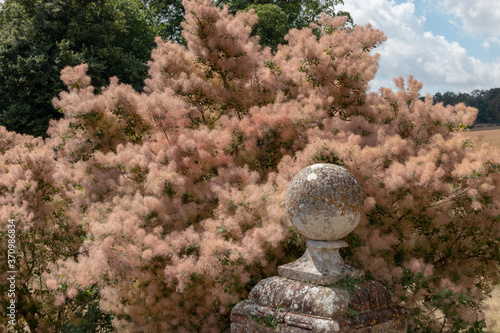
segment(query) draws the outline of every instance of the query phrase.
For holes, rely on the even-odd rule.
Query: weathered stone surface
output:
[[[304,169],[296,175],[290,184],[287,192],[286,203],[289,218],[294,227],[302,234],[309,239],[327,241],[337,240],[349,234],[357,225],[362,215],[363,201],[363,191],[358,181],[349,171],[342,167],[332,164],[314,164]]]
[[[298,313],[324,317],[342,317],[347,314],[349,301],[349,293],[344,290],[309,284],[276,276],[261,281],[253,288],[248,297],[249,302],[273,309],[281,308]]]
[[[308,238],[307,243],[308,247],[304,255],[296,261],[279,267],[278,272],[280,276],[301,281],[307,281],[325,285],[334,283],[346,275],[357,277],[362,276],[363,272],[345,263],[338,252],[340,248],[348,246],[346,242],[338,240],[352,231],[358,224],[362,214],[363,194],[361,187],[353,175],[347,170],[339,166],[331,164],[315,164],[304,169],[295,176],[288,189],[286,202],[289,219],[299,233]]]
[[[371,281],[366,281],[361,283],[356,286],[356,292],[350,303],[350,307],[354,310],[361,312],[370,310],[375,309],[383,309],[391,307],[391,296],[387,289],[382,286],[379,282]]]
[[[349,265],[344,262],[339,253],[339,249],[349,245],[344,241],[333,241],[327,242],[323,241],[307,240],[307,250],[302,257],[295,261],[278,267],[278,275],[300,281],[306,281],[324,285],[329,285],[334,283],[344,276],[347,275],[354,277],[360,277],[364,275],[363,271]]]
[[[406,332],[406,322],[404,310],[392,306],[389,292],[378,282],[370,281],[358,284],[352,298],[348,291],[335,287],[317,286],[280,277],[272,277],[259,282],[249,295],[249,299],[236,305],[231,314],[231,333],[250,332],[345,332],[370,333],[398,333]]]
[[[360,328],[344,327],[336,326],[339,324],[333,323],[331,327],[327,326],[317,326],[312,329],[288,325],[285,323],[281,323],[274,327],[269,327],[257,324],[256,322],[246,317],[244,322],[233,322],[231,325],[231,333],[252,333],[256,332],[263,333],[308,333],[312,332],[345,333],[402,333],[407,331],[407,323],[404,317],[399,317],[386,322]]]

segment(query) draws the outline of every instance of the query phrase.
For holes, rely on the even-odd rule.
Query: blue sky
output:
[[[380,67],[375,79],[371,84],[373,91],[384,85],[393,88],[392,78],[399,76],[406,77],[411,74],[424,84],[421,94],[450,91],[457,92],[470,92],[475,89],[487,89],[500,87],[500,0],[344,0],[344,5],[335,8],[350,12],[356,24],[364,24],[369,23],[376,28],[384,31],[388,38],[386,42],[374,51],[381,54]]]

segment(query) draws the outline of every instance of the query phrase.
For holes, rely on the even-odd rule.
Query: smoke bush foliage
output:
[[[95,94],[85,65],[64,69],[61,76],[68,89],[52,102],[66,114],[64,119],[52,122],[46,141],[0,130],[1,224],[13,217],[18,225],[18,269],[23,292],[18,292],[19,306],[31,302],[32,309],[22,313],[17,323],[31,327],[61,327],[77,306],[100,301],[100,326],[110,319],[118,332],[218,332],[228,328],[228,312],[263,277],[276,274],[276,267],[301,252],[303,243],[287,222],[283,203],[290,180],[304,167],[318,161],[345,165],[357,178],[365,191],[365,216],[349,240],[350,246],[343,256],[391,289],[397,302],[408,310],[411,331],[481,332],[484,325],[481,303],[499,281],[500,157],[486,147],[474,147],[463,129],[474,121],[477,111],[462,104],[451,107],[433,103],[431,96],[419,100],[420,83],[412,77],[396,79],[397,92],[385,88],[376,93],[367,92],[378,66],[378,55],[370,52],[385,39],[384,34],[368,25],[345,28],[345,18],[323,16],[317,25],[288,32],[287,43],[273,55],[268,48],[261,48],[250,32],[258,17],[251,11],[232,14],[205,1],[185,1],[186,17],[183,34],[188,46],[157,40],[143,94],[113,78],[100,94]],[[97,289],[97,297],[81,298]],[[2,251],[7,243],[2,232]],[[5,305],[6,292],[0,294]]]

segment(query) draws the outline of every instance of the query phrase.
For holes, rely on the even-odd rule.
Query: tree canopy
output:
[[[109,84],[109,77],[116,76],[123,82],[129,84],[140,90],[147,75],[147,64],[154,41],[154,30],[145,18],[139,3],[134,0],[93,0],[89,1],[73,0],[7,0],[0,6],[0,124],[13,131],[40,136],[45,134],[50,119],[56,119],[62,116],[52,105],[51,100],[65,87],[59,79],[60,71],[66,66],[87,63],[96,89]]]

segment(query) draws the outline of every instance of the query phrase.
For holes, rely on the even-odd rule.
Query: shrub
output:
[[[499,157],[485,147],[473,147],[463,128],[474,121],[477,111],[462,104],[452,107],[433,103],[431,96],[419,100],[420,83],[412,77],[396,79],[397,92],[386,88],[369,93],[369,83],[378,68],[378,56],[371,51],[385,39],[383,33],[368,26],[344,27],[345,18],[323,16],[317,25],[289,32],[287,46],[279,46],[276,54],[260,47],[250,31],[257,18],[252,11],[229,15],[227,8],[220,10],[207,1],[186,1],[185,46],[158,39],[149,67],[149,78],[142,94],[115,80],[99,94],[95,94],[84,65],[64,69],[61,76],[69,88],[52,102],[65,113],[65,118],[51,124],[46,142],[36,141],[37,149],[45,154],[39,177],[53,187],[48,204],[40,194],[33,197],[33,204],[2,205],[2,221],[14,216],[20,224],[38,230],[60,200],[71,231],[81,236],[63,239],[79,252],[43,258],[40,288],[51,291],[45,306],[59,310],[92,285],[99,290],[101,312],[112,314],[116,331],[141,331],[218,332],[228,328],[228,313],[261,278],[276,274],[277,265],[288,262],[303,249],[303,241],[288,223],[283,205],[288,185],[295,174],[307,165],[319,162],[336,163],[346,167],[360,180],[365,192],[365,217],[348,240],[351,245],[344,254],[348,261],[363,268],[370,276],[384,283],[409,313],[411,331],[480,331],[484,324],[481,303],[499,279]],[[31,169],[1,175],[0,186],[8,196],[19,195],[12,179],[22,179]],[[27,139],[10,139],[7,150],[18,151]],[[19,263],[24,264],[30,257],[22,254]],[[34,244],[45,244],[43,239],[34,239]],[[68,287],[55,288],[56,282]],[[3,131],[4,138],[14,135]]]

